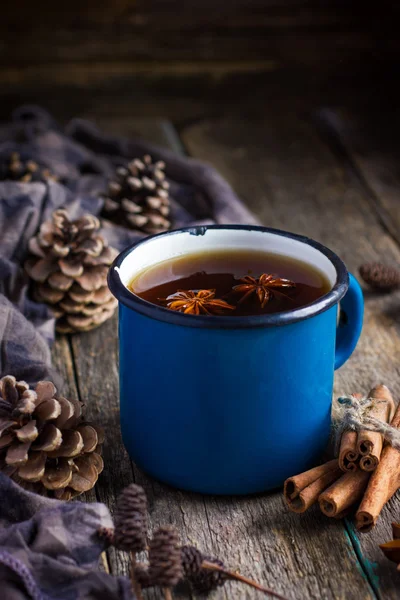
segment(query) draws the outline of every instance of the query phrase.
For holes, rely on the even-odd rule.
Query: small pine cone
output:
[[[117,548],[128,551],[139,552],[146,548],[147,540],[148,517],[147,506],[147,497],[142,487],[135,484],[130,484],[122,492],[117,501],[116,511],[114,516],[115,532],[115,537],[114,544]]]
[[[359,269],[360,275],[365,282],[373,288],[383,291],[390,291],[400,287],[400,270],[380,263],[365,263]]]
[[[135,566],[134,572],[136,580],[142,588],[146,588],[151,587],[154,585],[151,579],[147,565],[138,562]]]
[[[169,185],[166,180],[164,171],[165,167],[164,162],[160,161],[153,163],[152,158],[147,155],[140,159],[135,159],[128,163],[126,167],[119,167],[116,171],[115,180],[109,182],[108,192],[104,196],[104,204],[102,213],[104,217],[122,225],[151,234],[158,233],[169,229],[171,225],[169,218],[170,209],[169,196]]]
[[[107,271],[118,251],[108,246],[104,238],[99,234],[100,222],[97,217],[87,214],[74,221],[70,220],[67,211],[60,209],[54,212],[51,220],[43,223],[37,235],[30,240],[29,245],[30,255],[25,263],[25,270],[33,281],[33,292],[36,300],[50,304],[56,317],[56,329],[61,333],[72,333],[78,331],[87,331],[96,327],[108,319],[114,314],[117,303],[107,286]]]
[[[172,588],[181,580],[183,575],[182,558],[179,542],[179,535],[175,529],[167,526],[162,526],[156,531],[150,541],[149,548],[149,571],[150,577],[154,584],[161,587]]]
[[[189,576],[187,578],[194,590],[200,594],[207,594],[220,587],[229,579],[229,576],[223,572],[202,568],[199,572]],[[224,562],[216,558],[207,556],[202,556],[203,560],[216,565],[220,567],[225,568]]]
[[[82,404],[75,400],[70,400],[58,395],[54,384],[50,381],[40,381],[33,391],[25,381],[18,381],[12,376],[5,376],[0,381],[0,469],[24,487],[33,487],[33,491],[63,500],[67,500],[89,490],[94,486],[103,467],[103,461],[98,452],[98,444],[102,434],[95,425],[82,421]]]
[[[41,166],[31,159],[25,161],[21,159],[20,154],[14,151],[9,157],[6,163],[0,166],[0,180],[8,180],[19,181],[24,183],[35,182],[42,182],[57,181],[60,179],[47,168]]]
[[[181,547],[182,561],[183,570],[186,578],[190,579],[191,577],[199,574],[201,570],[201,566],[203,561],[203,554],[195,546],[186,545]]]
[[[119,549],[134,552],[139,552],[144,550],[146,546],[146,530],[144,522],[140,515],[132,515],[130,518],[122,520],[115,520],[115,528],[114,545]]]

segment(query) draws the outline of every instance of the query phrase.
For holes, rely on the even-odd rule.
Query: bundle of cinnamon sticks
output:
[[[289,509],[297,513],[303,513],[317,501],[322,512],[329,517],[342,518],[352,511],[359,502],[355,517],[356,527],[361,532],[368,532],[373,528],[384,505],[394,494],[400,486],[400,451],[389,444],[384,445],[384,436],[380,432],[363,430],[355,431],[343,431],[340,443],[339,457],[306,472],[287,479],[284,485],[284,496]],[[400,403],[396,411],[392,395],[386,386],[378,385],[371,390],[368,397],[372,400],[370,414],[383,423],[389,423],[392,427],[400,430]],[[362,396],[353,394],[356,399]]]

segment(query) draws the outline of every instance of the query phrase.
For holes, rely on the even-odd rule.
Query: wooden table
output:
[[[217,168],[265,225],[286,229],[313,237],[335,250],[355,274],[363,261],[380,260],[400,265],[399,138],[381,115],[365,118],[334,111],[322,111],[313,117],[301,118],[293,112],[254,118],[204,118],[177,131],[169,122],[153,120],[137,122],[127,118],[97,118],[99,125],[112,132],[143,136],[149,140],[210,162]],[[100,500],[113,509],[116,497],[123,487],[134,480],[145,488],[150,502],[151,526],[170,523],[177,527],[184,543],[196,544],[201,549],[222,559],[230,566],[270,587],[291,599],[394,599],[399,597],[400,573],[381,554],[378,544],[391,539],[391,521],[400,521],[398,498],[390,500],[372,534],[358,535],[351,520],[339,522],[325,518],[315,509],[302,516],[293,515],[284,507],[281,492],[250,497],[209,497],[177,491],[150,479],[131,462],[121,442],[119,426],[118,389],[117,316],[91,333],[58,337],[53,352],[55,365],[65,378],[65,392],[78,397],[86,404],[88,417],[102,424],[107,432],[104,447],[105,468],[94,491],[87,495],[86,500]],[[335,395],[358,391],[366,393],[376,382],[385,382],[400,399],[400,293],[382,296],[366,291],[365,324],[361,340],[351,360],[335,375]],[[228,583],[213,596],[233,600],[264,597],[259,593],[237,583]],[[127,556],[112,549],[107,553],[106,566],[114,574],[128,573]],[[175,598],[193,597],[186,591],[178,591]],[[148,591],[146,598],[161,598],[157,591]],[[88,110],[87,117],[97,117]]]

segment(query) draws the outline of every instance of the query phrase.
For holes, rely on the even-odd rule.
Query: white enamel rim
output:
[[[237,225],[215,225],[211,226],[200,226],[171,231],[149,237],[123,251],[115,260],[110,269],[108,280],[110,289],[117,299],[126,306],[151,318],[185,326],[215,328],[228,328],[232,329],[283,325],[311,317],[326,310],[339,302],[348,289],[348,274],[345,266],[338,256],[318,242],[296,234],[264,227]],[[237,317],[188,315],[149,303],[128,290],[127,286],[134,276],[151,266],[173,258],[205,250],[209,250],[238,249],[260,250],[296,258],[314,266],[325,274],[332,287],[329,292],[309,305],[296,309],[273,314]]]

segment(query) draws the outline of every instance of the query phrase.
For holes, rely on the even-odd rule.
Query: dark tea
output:
[[[316,268],[294,258],[252,250],[239,249],[234,250],[206,251],[170,259],[150,267],[135,277],[128,286],[131,291],[145,300],[157,305],[188,314],[235,316],[260,315],[291,310],[310,304],[330,291],[331,286],[326,276]]]

